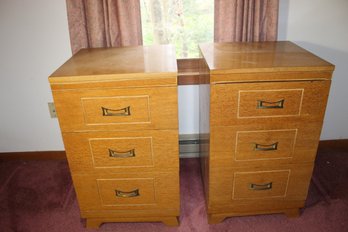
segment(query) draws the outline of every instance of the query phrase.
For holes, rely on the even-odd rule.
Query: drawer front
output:
[[[116,137],[112,138],[93,138],[89,139],[90,150],[94,165],[95,168],[102,167],[110,167],[117,166],[121,167],[128,166],[153,166],[153,152],[152,148],[153,146],[152,137]]]
[[[178,172],[172,172],[170,173],[138,173],[130,175],[123,174],[79,175],[73,175],[74,184],[81,210],[83,211],[94,210],[122,210],[163,209],[179,209],[179,176]]]
[[[212,169],[211,173],[209,191],[209,197],[210,205],[225,205],[225,207],[234,207],[237,205],[247,205],[256,207],[259,205],[270,206],[279,204],[289,201],[304,201],[306,198],[310,181],[313,165],[312,163],[307,165],[298,165],[276,166],[257,168],[230,168],[226,169],[222,168],[218,169]]]
[[[154,182],[154,178],[122,178],[118,179],[96,179],[99,191],[101,203],[102,206],[108,206],[129,205],[138,204],[136,205],[151,204],[155,204],[156,201],[155,196]]]
[[[239,91],[238,102],[238,109],[237,118],[249,118],[266,117],[289,116],[299,116],[303,97],[303,89],[281,89],[279,90],[243,90]]]
[[[86,131],[107,130],[122,130],[145,129],[174,129],[178,128],[177,104],[177,87],[159,87],[157,88],[101,89],[81,90],[77,89],[73,90],[61,90],[53,91],[53,95],[57,112],[62,132]]]
[[[148,95],[144,96],[130,96],[108,97],[81,98],[82,108],[86,125],[110,124],[135,123],[150,123],[150,114],[149,101],[150,99]]]
[[[129,172],[142,171],[159,170],[178,169],[178,159],[179,155],[178,146],[178,130],[145,130],[147,131],[101,132],[79,133],[63,133],[63,137],[70,168],[73,173],[110,172]]]
[[[274,159],[288,157],[292,155],[295,142],[296,138],[297,130],[264,130],[262,131],[238,131],[236,135],[236,142],[235,161],[246,160],[244,161],[251,160]]]
[[[291,122],[295,120],[308,121],[322,121],[324,116],[330,83],[330,81],[318,81],[308,82],[304,81],[302,82],[284,82],[244,83],[218,84],[211,86],[211,102],[210,123],[214,126],[225,126],[257,124],[278,123],[284,123]]]
[[[265,125],[260,125],[220,127],[212,127],[211,132],[210,157],[212,166],[220,167],[245,166],[253,166],[279,164],[313,162],[315,158],[321,130],[321,123],[314,122],[312,123],[300,123],[277,124],[275,125],[268,124],[265,129]]]
[[[277,197],[284,197],[288,186],[288,182],[290,174],[290,170],[274,170],[270,171],[248,172],[235,172],[234,174],[232,192],[232,200],[245,199],[257,199]]]

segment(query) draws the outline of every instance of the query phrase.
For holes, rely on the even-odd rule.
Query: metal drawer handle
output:
[[[109,149],[108,148],[109,152],[109,156],[115,158],[124,158],[135,157],[135,149],[132,149],[128,151],[124,152],[117,151]]]
[[[249,186],[249,189],[254,190],[268,190],[272,189],[272,182],[264,184],[255,184],[251,183]]]
[[[103,107],[101,107],[103,116],[130,116],[131,114],[130,110],[130,106],[127,107],[119,109],[110,109]]]
[[[278,142],[271,144],[268,145],[260,144],[255,143],[255,150],[258,151],[268,151],[277,150],[278,144]]]
[[[123,191],[119,190],[115,190],[116,196],[119,197],[125,198],[136,197],[140,196],[139,189],[138,189],[128,192]]]
[[[257,109],[269,109],[280,108],[284,108],[284,103],[285,99],[280,100],[275,102],[270,102],[261,100],[257,100]]]

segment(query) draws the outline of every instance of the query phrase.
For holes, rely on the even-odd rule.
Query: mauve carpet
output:
[[[207,225],[206,213],[198,159],[180,159],[181,209],[180,226],[176,228],[168,227],[161,223],[104,223],[98,231],[142,232],[171,231],[189,232],[193,231],[202,232],[213,231],[258,232],[295,232],[300,231],[307,232],[311,231],[326,232],[334,231],[341,232],[348,232],[348,151],[337,149],[320,149],[318,155],[306,205],[299,218],[289,218],[281,214],[238,217],[229,218],[217,225]],[[52,160],[48,161],[0,161],[0,232],[69,232],[94,231],[84,227],[85,221],[80,219],[79,210],[66,161],[60,160]]]

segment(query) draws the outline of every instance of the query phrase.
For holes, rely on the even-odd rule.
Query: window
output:
[[[198,57],[198,44],[204,42],[213,42],[214,4],[214,0],[141,0],[141,17],[142,21],[143,45],[159,44],[166,44],[170,43],[175,45],[178,58],[191,58]]]

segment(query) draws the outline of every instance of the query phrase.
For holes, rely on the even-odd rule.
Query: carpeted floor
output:
[[[300,217],[291,219],[281,214],[227,218],[223,223],[215,225],[207,225],[206,213],[198,159],[182,159],[180,167],[181,189],[181,209],[180,226],[176,228],[168,227],[161,223],[107,223],[102,225],[98,231],[142,232],[171,231],[189,232],[194,231],[201,232],[214,231],[257,232],[293,232],[302,231],[329,232],[333,231],[342,232],[348,232],[348,151],[337,149],[320,149],[318,155],[306,205]],[[84,227],[85,221],[79,217],[79,210],[66,161],[54,160],[50,161],[0,161],[0,232],[69,232],[94,231]]]

